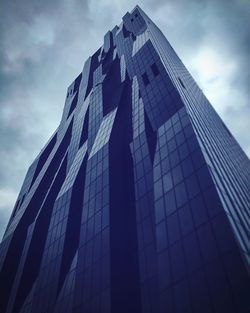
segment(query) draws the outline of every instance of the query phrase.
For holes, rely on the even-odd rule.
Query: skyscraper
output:
[[[249,241],[250,205],[250,165],[249,160],[195,82],[162,33],[138,6],[132,12],[125,15],[122,23],[106,33],[103,45],[86,62],[82,72],[68,88],[64,109],[60,125],[29,168],[1,244],[0,255],[0,312],[17,313],[91,313],[177,313],[181,312],[250,313]]]

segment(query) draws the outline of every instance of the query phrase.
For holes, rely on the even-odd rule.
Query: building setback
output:
[[[13,313],[191,313],[250,313],[249,245],[250,197],[250,164],[249,160],[193,79],[163,34],[137,5],[134,10],[123,17],[123,22],[106,33],[103,45],[86,61],[82,72],[68,88],[61,123],[29,168],[1,244],[0,249],[0,312]]]

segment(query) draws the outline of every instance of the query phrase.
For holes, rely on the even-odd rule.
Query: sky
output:
[[[85,60],[97,50],[103,43],[104,34],[120,23],[123,15],[134,8],[137,3],[164,33],[173,47],[214,107],[249,157],[250,155],[250,93],[249,89],[250,73],[250,0],[146,0],[142,1],[124,0],[12,0],[1,0],[0,7],[0,176],[0,240],[5,229],[26,173],[29,166],[59,124],[65,100],[66,89],[82,70]]]

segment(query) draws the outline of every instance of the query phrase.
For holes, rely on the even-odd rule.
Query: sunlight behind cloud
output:
[[[224,114],[227,109],[235,104],[234,98],[237,99],[238,105],[239,106],[243,105],[245,99],[243,95],[242,97],[237,89],[233,89],[230,83],[231,78],[237,73],[237,65],[233,59],[226,58],[222,55],[216,50],[208,47],[203,47],[194,57],[191,62],[192,71],[197,78],[197,82],[214,107],[215,107],[219,114]]]
[[[209,83],[214,80],[219,79],[223,79],[225,82],[225,78],[229,77],[234,74],[237,67],[233,60],[225,60],[225,58],[214,49],[206,47],[203,47],[195,56],[193,65],[199,73],[199,78],[202,83]]]

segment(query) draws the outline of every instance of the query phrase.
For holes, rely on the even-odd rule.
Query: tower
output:
[[[249,246],[250,171],[249,160],[195,82],[162,33],[138,6],[132,12],[125,15],[122,23],[106,33],[103,44],[85,63],[81,73],[68,88],[62,118],[59,126],[29,168],[1,244],[0,255],[0,311],[9,313],[86,312],[116,313],[179,312],[247,313],[250,309]]]

